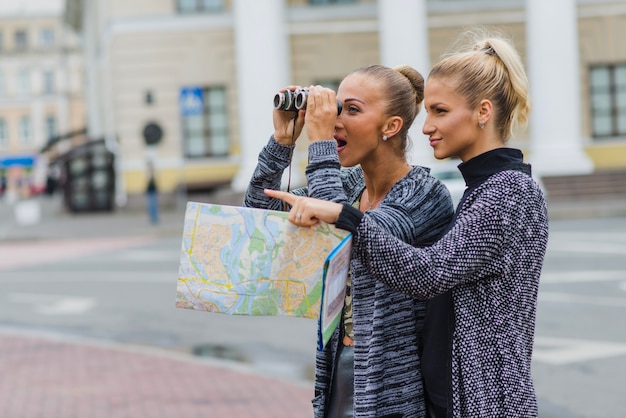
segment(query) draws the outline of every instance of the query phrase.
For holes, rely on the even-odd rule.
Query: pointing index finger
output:
[[[279,199],[285,202],[291,206],[293,206],[296,201],[298,197],[298,196],[292,194],[287,192],[269,189],[264,189],[264,193],[269,196],[275,198]]]

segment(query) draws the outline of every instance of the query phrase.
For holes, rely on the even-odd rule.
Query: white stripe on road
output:
[[[621,270],[615,271],[602,271],[597,270],[593,271],[585,271],[563,272],[545,272],[541,274],[541,283],[557,283],[580,282],[616,281],[622,280],[626,280],[626,271]]]
[[[626,272],[622,271],[577,271],[575,272],[561,272],[543,273],[541,279],[541,284],[545,285],[569,283],[588,283],[608,281],[621,281],[626,280]],[[558,292],[550,292],[539,290],[539,301],[545,302],[568,303],[576,303],[590,305],[621,308],[626,307],[626,299],[619,293],[613,296],[593,296],[581,294]],[[622,290],[626,290],[626,284],[622,284],[618,287]]]
[[[57,263],[69,260],[80,259],[85,256],[100,254],[106,252],[131,248],[155,242],[158,238],[147,236],[143,237],[106,238],[94,239],[84,239],[24,242],[5,244],[0,242],[0,270],[13,269],[38,265],[48,263]]]
[[[549,292],[543,292],[539,291],[539,301],[544,302],[573,303],[607,307],[617,307],[622,308],[626,307],[626,298],[613,297],[591,296],[576,294]]]
[[[11,293],[6,297],[10,302],[29,305],[32,305],[33,310],[37,313],[47,316],[72,315],[78,315],[86,313],[97,304],[94,298],[79,297],[58,295],[22,293]]]
[[[180,260],[180,249],[170,251],[166,250],[130,250],[119,253],[115,255],[116,260],[135,261],[144,261],[149,262],[170,260],[174,263],[178,263]]]
[[[553,241],[548,243],[547,252],[554,252],[558,251],[563,252],[576,252],[590,254],[601,254],[622,255],[626,255],[626,244],[619,243],[601,242],[578,241],[564,240]]]
[[[132,270],[122,270],[114,272],[98,272],[78,270],[55,270],[53,275],[43,273],[38,277],[30,277],[33,273],[16,272],[2,273],[5,276],[0,276],[0,284],[22,284],[43,283],[47,285],[53,284],[74,283],[86,284],[99,283],[146,283],[151,284],[176,283],[177,277],[177,266],[174,266],[169,274],[167,272],[158,274],[151,272],[139,272]]]
[[[533,360],[554,365],[561,365],[626,355],[626,344],[620,343],[558,338],[544,337],[536,337]]]
[[[607,241],[622,242],[626,243],[626,233],[618,229],[617,231],[605,232],[597,232],[589,231],[585,232],[577,231],[567,231],[551,232],[549,240],[564,240],[571,241],[575,240],[587,242],[592,241]]]

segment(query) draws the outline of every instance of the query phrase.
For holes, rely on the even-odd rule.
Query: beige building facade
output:
[[[90,138],[104,138],[116,144],[117,202],[120,206],[144,192],[148,164],[155,166],[160,190],[167,195],[182,190],[228,185],[237,190],[244,189],[256,162],[256,156],[272,132],[271,116],[273,95],[281,86],[321,84],[336,87],[344,75],[360,66],[375,63],[390,65],[411,64],[426,75],[431,62],[436,62],[465,30],[478,26],[503,32],[511,37],[527,63],[531,85],[541,78],[541,89],[532,91],[535,108],[528,131],[517,133],[510,145],[522,148],[541,176],[588,173],[597,170],[626,170],[626,42],[626,2],[606,0],[486,0],[478,1],[446,0],[356,0],[352,1],[290,0],[67,0],[65,18],[82,38],[87,67],[85,83],[88,111],[84,118]],[[424,165],[436,164],[419,126],[411,132],[415,146],[412,162]],[[292,185],[300,183],[307,150],[300,145],[295,152]],[[543,16],[555,18],[568,29],[557,37],[560,25],[546,25]]]

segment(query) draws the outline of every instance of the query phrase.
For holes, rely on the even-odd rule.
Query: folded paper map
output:
[[[185,213],[177,287],[176,307],[236,315],[265,316],[280,315],[319,319],[323,299],[325,272],[332,272],[327,279],[335,284],[326,284],[332,294],[326,297],[329,305],[325,312],[332,311],[334,317],[324,319],[328,326],[336,326],[338,314],[336,304],[344,305],[339,299],[345,290],[351,241],[351,233],[322,222],[311,228],[297,227],[287,220],[286,212],[192,202],[188,202]],[[337,258],[339,264],[335,267],[328,255],[332,254],[344,254]]]

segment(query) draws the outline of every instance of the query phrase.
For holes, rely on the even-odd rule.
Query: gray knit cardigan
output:
[[[519,171],[506,170],[493,175],[477,188],[462,202],[454,227],[439,241],[429,248],[417,248],[389,236],[378,220],[366,213],[357,228],[357,235],[353,240],[353,254],[372,275],[393,288],[422,300],[426,300],[451,289],[454,307],[455,325],[452,337],[452,416],[456,418],[477,417],[536,417],[538,412],[531,374],[531,369],[538,286],[548,239],[548,221],[546,204],[543,193],[531,177]]]
[[[417,418],[425,416],[424,396],[418,351],[419,340],[425,309],[425,303],[391,289],[368,274],[358,259],[351,260],[354,337],[354,417],[392,417]],[[381,230],[391,234],[411,246],[425,246],[438,239],[448,227],[453,215],[453,206],[448,190],[424,168],[417,166],[394,186],[376,209],[367,212],[368,216]],[[342,169],[338,160],[336,141],[313,142],[309,147],[309,163],[306,170],[308,188],[293,190],[293,194],[310,196],[342,203],[352,204],[359,199],[365,187],[363,173],[360,167]],[[263,188],[280,189],[283,171],[288,167],[291,148],[279,144],[272,137],[262,151],[244,200],[246,206],[281,210],[283,203],[263,195]],[[335,356],[339,342],[339,327],[324,350],[316,354],[315,396],[313,400],[314,416],[320,418],[326,416],[326,408],[336,360]],[[402,280],[407,276],[388,269],[389,279],[394,282]]]

